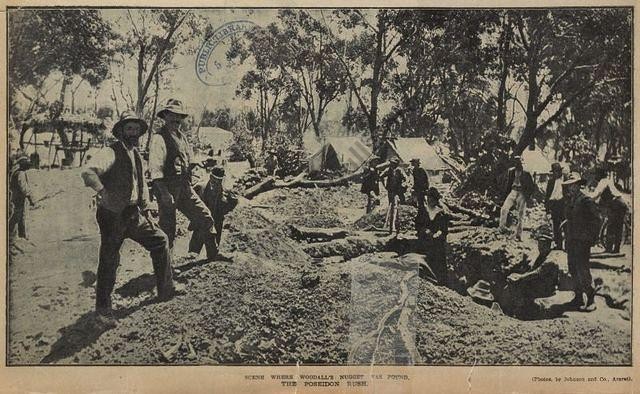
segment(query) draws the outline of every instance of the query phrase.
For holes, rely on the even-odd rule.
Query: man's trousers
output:
[[[173,285],[171,263],[167,237],[162,231],[141,214],[138,206],[129,206],[119,214],[98,206],[96,216],[101,235],[101,239],[97,277],[96,294],[96,311],[111,309],[111,296],[116,280],[116,273],[120,259],[120,250],[124,239],[129,238],[137,242],[150,252],[157,285],[158,296],[163,296],[173,291]]]

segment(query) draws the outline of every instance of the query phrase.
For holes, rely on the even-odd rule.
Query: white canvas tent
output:
[[[409,161],[414,158],[419,158],[421,162],[421,166],[426,170],[434,172],[444,171],[450,168],[440,157],[433,146],[429,145],[424,138],[402,138],[390,139],[386,141],[383,150],[383,160],[389,160],[395,157],[399,159],[402,164],[409,164]]]
[[[324,169],[333,170],[344,168],[350,171],[357,170],[372,154],[371,150],[359,137],[328,137],[323,145],[313,154],[308,159],[309,172],[319,171]]]

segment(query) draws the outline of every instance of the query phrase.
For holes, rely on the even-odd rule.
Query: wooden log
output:
[[[276,181],[274,177],[268,177],[263,181],[246,190],[242,196],[248,199],[251,199],[259,194],[272,189]]]
[[[298,241],[302,240],[311,241],[322,242],[331,240],[345,238],[350,234],[347,229],[335,227],[331,228],[316,228],[293,225],[289,225],[292,232],[292,237]]]
[[[446,202],[442,200],[441,199],[441,203],[445,205],[453,212],[465,214],[474,218],[486,219],[490,219],[489,215],[483,214],[463,207],[455,204]]]

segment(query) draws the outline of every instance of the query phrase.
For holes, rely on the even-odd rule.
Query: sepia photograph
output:
[[[633,148],[633,7],[465,8],[266,8],[38,7],[6,7],[6,37],[6,355],[6,366],[301,366],[620,366],[632,366]]]

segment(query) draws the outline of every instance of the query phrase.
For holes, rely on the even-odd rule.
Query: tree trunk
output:
[[[506,14],[503,19],[499,50],[500,50],[500,68],[499,86],[497,100],[497,114],[496,118],[497,128],[501,132],[506,130],[506,111],[507,93],[506,86],[509,73],[510,57],[510,47],[512,32],[512,27]]]
[[[153,128],[156,115],[158,98],[159,92],[159,75],[160,74],[156,73],[155,84],[155,93],[153,109],[151,116],[151,120],[149,126],[148,135],[149,133],[145,149],[147,153],[149,150],[150,143],[153,132]]]

